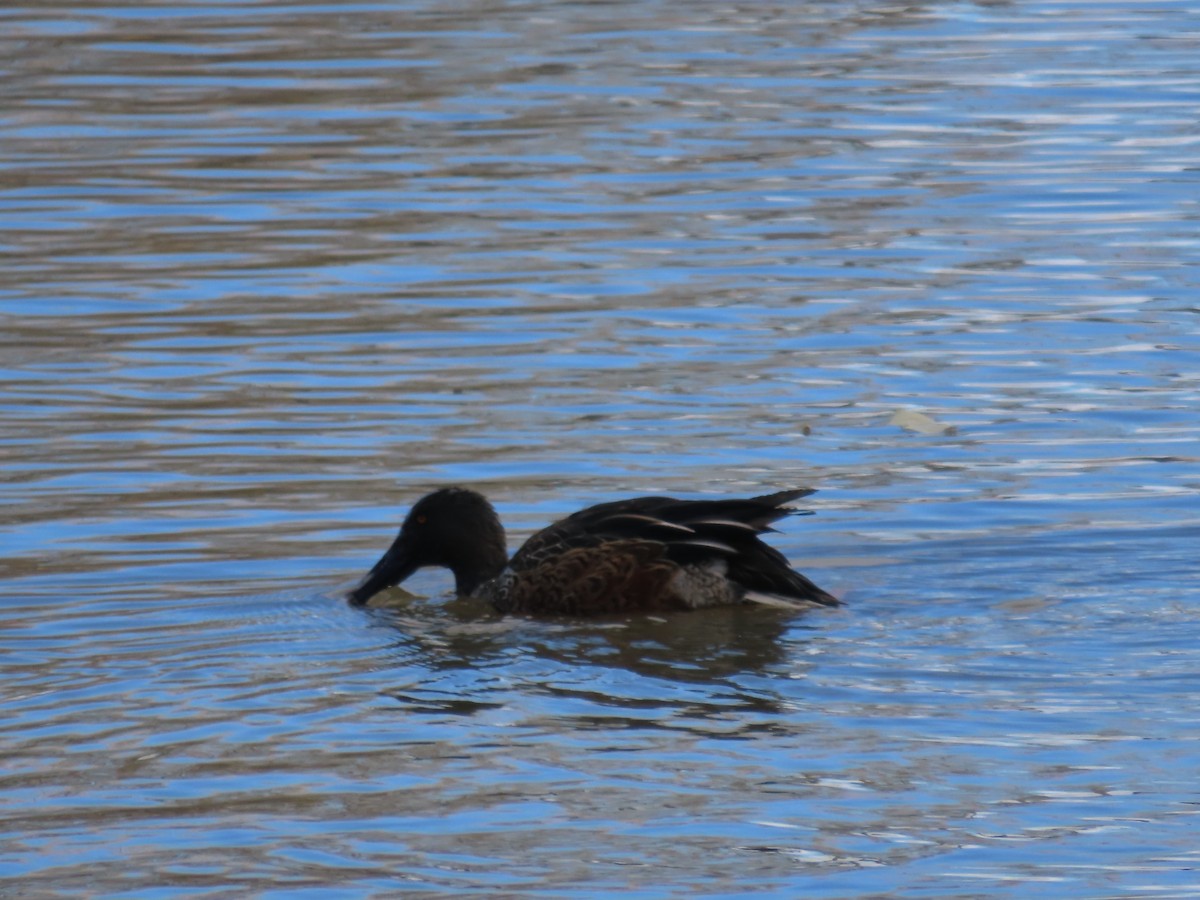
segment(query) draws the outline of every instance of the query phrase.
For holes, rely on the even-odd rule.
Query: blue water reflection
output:
[[[0,533],[4,888],[47,895],[404,894],[815,896],[1195,896],[1197,593],[1197,263],[1195,13],[1184,4],[738,7],[701,3],[476,5],[272,3],[15,7],[0,12],[8,82],[0,106],[0,374]],[[407,504],[434,484],[469,482],[495,498],[513,542],[579,506],[636,493],[725,494],[812,484],[815,517],[789,520],[772,542],[848,605],[796,619],[754,609],[588,623],[509,620],[450,597],[445,573],[420,572],[390,610],[352,611],[338,597],[393,534]]]

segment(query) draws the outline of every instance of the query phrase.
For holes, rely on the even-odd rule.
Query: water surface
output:
[[[0,543],[2,684],[0,893],[24,896],[368,895],[959,897],[1197,897],[1200,522],[1197,183],[1200,20],[1187,4],[1042,2],[1024,4],[730,6],[718,3],[41,5],[0,11],[0,252]],[[413,498],[443,483],[470,483],[495,499],[515,545],[536,528],[585,504],[647,492],[706,497],[814,485],[816,517],[790,519],[772,542],[847,605],[794,618],[753,608],[601,622],[507,620],[449,597],[445,574],[421,572],[389,610],[351,610],[339,598],[383,549]]]

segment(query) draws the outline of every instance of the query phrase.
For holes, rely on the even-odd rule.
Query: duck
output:
[[[467,487],[443,487],[423,497],[412,506],[390,548],[345,597],[354,606],[364,606],[379,592],[401,583],[423,566],[450,569],[458,595],[486,600],[501,614],[580,617],[687,610],[739,604],[757,604],[795,610],[839,605],[839,600],[796,571],[780,552],[759,539],[778,520],[788,515],[812,513],[785,505],[816,491],[806,487],[746,498],[689,500],[663,496],[648,496],[597,504],[570,515],[533,534],[509,560],[504,529],[492,504],[482,493]]]

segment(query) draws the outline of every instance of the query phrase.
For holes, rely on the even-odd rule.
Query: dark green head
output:
[[[499,575],[508,561],[504,530],[494,509],[484,496],[471,489],[452,487],[438,490],[422,498],[411,509],[392,545],[347,598],[356,605],[363,605],[373,596],[388,587],[400,584],[419,568],[433,566],[448,568],[454,573],[458,594],[470,595],[483,583]]]

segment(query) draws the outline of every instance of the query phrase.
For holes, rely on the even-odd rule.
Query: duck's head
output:
[[[367,574],[358,586],[347,594],[347,600],[356,605],[365,604],[371,597],[388,587],[400,584],[419,568],[430,566],[446,567],[454,573],[458,594],[469,595],[481,584],[499,575],[508,561],[504,530],[494,509],[484,496],[470,489],[453,487],[438,490],[422,498],[411,509],[391,547]]]

